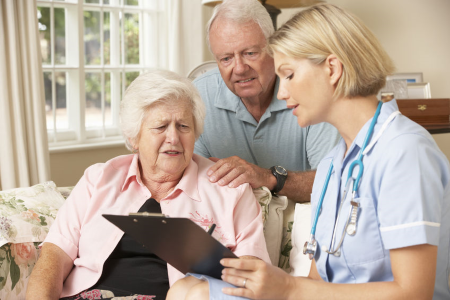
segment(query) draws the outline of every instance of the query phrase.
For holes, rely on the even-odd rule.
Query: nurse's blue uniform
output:
[[[389,250],[423,244],[438,245],[438,252],[434,300],[450,299],[449,277],[450,267],[450,169],[448,160],[425,129],[402,115],[397,115],[389,124],[376,143],[363,158],[364,170],[355,198],[359,198],[360,204],[357,223],[357,233],[353,236],[345,235],[339,257],[326,253],[322,248],[330,249],[334,224],[339,206],[340,198],[343,194],[350,164],[356,159],[368,130],[371,120],[364,125],[345,156],[346,146],[343,140],[322,160],[318,167],[311,197],[313,219],[331,161],[334,167],[323,203],[316,230],[317,250],[315,257],[317,269],[320,275],[326,282],[341,283],[361,283],[393,280]],[[376,136],[382,125],[392,113],[398,110],[396,100],[383,104],[372,137]],[[342,206],[341,216],[337,225],[335,246],[339,241],[349,213],[351,192]],[[356,178],[358,166],[352,174]]]

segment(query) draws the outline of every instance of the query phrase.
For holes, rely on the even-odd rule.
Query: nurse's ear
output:
[[[330,54],[326,59],[325,61],[325,65],[327,69],[329,76],[331,85],[336,86],[339,81],[342,75],[343,69],[342,63],[340,61],[334,54]]]

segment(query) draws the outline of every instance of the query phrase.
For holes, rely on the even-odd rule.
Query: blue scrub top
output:
[[[449,276],[450,255],[449,251],[450,237],[450,169],[448,160],[440,150],[431,136],[426,130],[403,115],[398,115],[389,125],[375,145],[363,158],[364,170],[356,197],[360,202],[356,236],[345,235],[339,258],[320,250],[323,246],[330,249],[334,224],[347,179],[349,166],[356,158],[368,130],[371,120],[366,123],[360,131],[345,157],[346,144],[343,140],[322,160],[318,167],[311,196],[313,219],[331,160],[334,166],[316,229],[317,251],[315,258],[319,274],[326,282],[343,283],[361,283],[379,281],[393,281],[389,250],[427,243],[438,246],[438,255],[434,299],[450,299]],[[375,136],[391,113],[399,109],[394,100],[383,105],[372,136]],[[337,230],[335,245],[339,242],[350,210],[350,192],[342,208]],[[352,174],[356,178],[358,166]]]

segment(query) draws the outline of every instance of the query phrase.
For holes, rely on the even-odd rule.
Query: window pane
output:
[[[135,6],[139,5],[139,0],[125,0],[125,5],[130,5]]]
[[[111,73],[107,72],[106,74],[105,72],[105,126],[109,126],[113,125],[112,117],[111,112]]]
[[[103,122],[102,122],[101,99],[101,73],[86,73],[85,76],[86,103],[85,110],[85,127],[101,127]]]
[[[104,23],[103,27],[104,47],[104,64],[111,64],[110,59],[110,13],[108,12],[104,12]]]
[[[139,76],[140,72],[128,72],[125,74],[126,78],[125,90],[126,90],[133,80]]]
[[[100,12],[90,11],[84,11],[84,32],[85,54],[85,64],[89,65],[93,64],[97,65],[101,63],[100,60]]]
[[[98,4],[99,2],[99,0],[84,0],[84,3],[91,3]]]
[[[67,104],[66,81],[66,72],[55,72],[56,104],[56,125],[57,129],[68,129],[69,127],[68,121]]]
[[[54,128],[53,125],[53,114],[52,93],[52,77],[51,72],[43,72],[44,81],[45,101],[46,119],[47,129],[49,130]]]
[[[139,14],[133,14],[125,13],[124,27],[125,43],[125,64],[139,64]]]
[[[51,52],[50,29],[50,7],[38,7],[37,13],[38,19],[38,24],[40,40],[42,60],[42,64],[51,64]]]
[[[103,0],[103,4],[108,5],[110,4],[110,1],[108,0]]]
[[[66,47],[65,38],[65,9],[63,8],[55,8],[54,10],[55,26],[55,64],[65,64],[66,60],[66,55],[65,51]]]

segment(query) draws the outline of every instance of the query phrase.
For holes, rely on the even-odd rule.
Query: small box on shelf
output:
[[[414,121],[426,128],[431,133],[443,133],[450,132],[450,98],[433,98],[429,99],[398,99],[397,102],[400,112]]]

